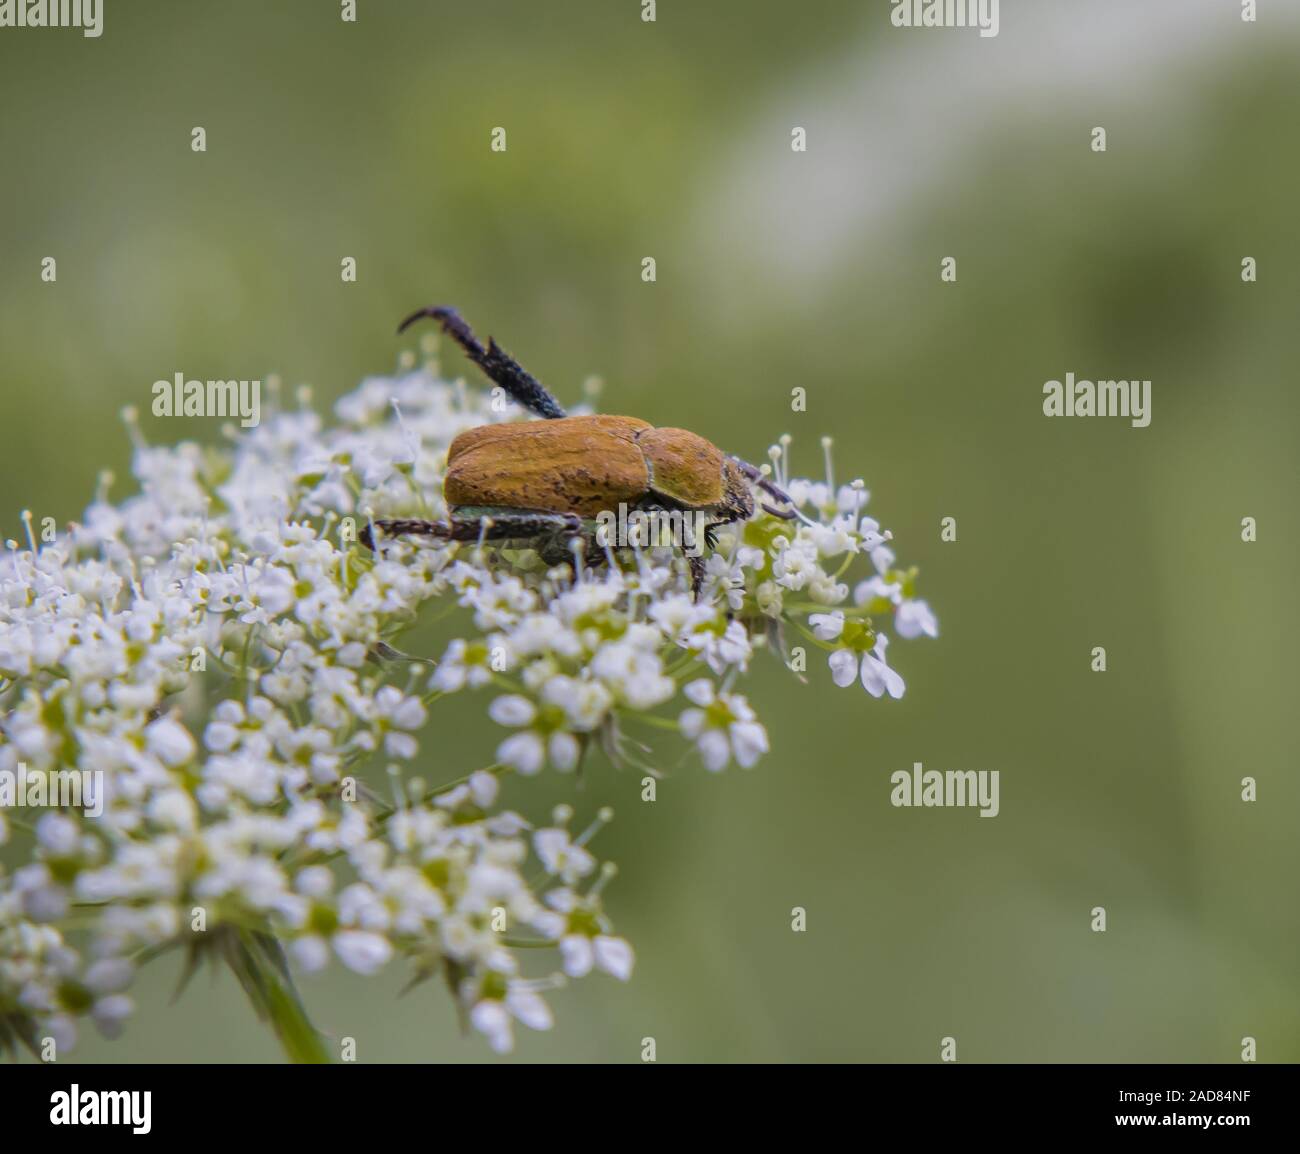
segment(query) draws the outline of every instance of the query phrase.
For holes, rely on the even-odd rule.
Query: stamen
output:
[[[391,762],[386,768],[393,796],[396,810],[404,813],[407,808],[407,799],[404,792],[401,766]]]
[[[18,544],[16,540],[12,539],[6,539],[5,545],[10,551],[10,556],[14,571],[15,577],[18,582],[25,590],[29,590],[29,586],[24,578],[18,563]]]
[[[25,509],[20,512],[20,517],[24,524],[27,538],[34,559],[38,551],[34,537],[32,526],[32,514],[29,509]]]
[[[148,444],[140,428],[139,421],[139,413],[137,407],[128,405],[120,411],[121,420],[126,424],[129,436],[135,449],[142,450],[147,448]]]
[[[395,414],[397,422],[410,455],[410,461],[413,466],[418,458],[419,446],[419,441],[406,424],[397,398],[393,397],[389,401]]]
[[[555,973],[545,977],[529,978],[525,979],[515,978],[510,979],[509,984],[510,988],[522,991],[535,992],[540,992],[562,988],[567,984],[567,979],[563,973]]]
[[[598,897],[607,883],[618,874],[618,866],[612,862],[605,862],[602,866],[598,877],[589,888],[587,897]]]
[[[582,584],[585,576],[585,567],[584,563],[585,553],[585,541],[580,537],[574,537],[569,544],[570,551],[574,554],[574,576],[575,584]]]
[[[611,807],[603,807],[598,813],[596,818],[572,843],[577,846],[585,846],[597,832],[613,820],[614,812]]]
[[[280,374],[268,374],[265,382],[268,393],[268,408],[272,416],[279,415],[281,403],[282,381]]]

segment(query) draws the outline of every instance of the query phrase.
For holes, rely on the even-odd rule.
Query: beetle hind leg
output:
[[[497,345],[490,336],[486,350],[468,324],[455,309],[444,306],[430,306],[416,311],[405,319],[399,327],[399,333],[418,320],[426,317],[436,320],[447,334],[452,337],[491,380],[505,390],[512,399],[538,416],[547,419],[565,418],[566,412],[543,385]]]
[[[497,514],[466,517],[453,515],[446,521],[434,521],[422,519],[380,519],[371,524],[385,536],[422,536],[439,540],[463,542],[514,540],[529,541],[561,535],[573,535],[581,531],[581,519],[569,514],[552,514],[504,512]],[[359,535],[360,543],[373,551],[375,547],[372,525],[367,525]]]

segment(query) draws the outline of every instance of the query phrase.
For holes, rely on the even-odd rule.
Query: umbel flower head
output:
[[[567,806],[539,824],[498,804],[502,775],[570,774],[595,757],[653,772],[687,743],[708,772],[755,765],[771,744],[756,710],[736,688],[760,648],[784,658],[788,638],[827,652],[826,680],[901,697],[904,680],[886,661],[887,628],[904,637],[938,634],[934,614],[915,595],[915,572],[897,568],[889,534],[864,512],[869,497],[860,482],[841,486],[825,481],[790,477],[788,437],[772,450],[772,476],[791,496],[801,517],[784,521],[759,507],[750,521],[721,528],[696,600],[680,555],[665,547],[609,550],[593,564],[551,568],[529,550],[387,539],[376,553],[357,543],[374,518],[440,516],[448,444],[461,430],[515,416],[494,411],[487,396],[407,360],[396,377],[371,378],[339,402],[328,426],[303,395],[298,409],[276,409],[258,428],[231,430],[226,448],[149,446],[130,419],[138,492],[114,504],[107,475],[83,518],[47,543],[10,541],[0,564],[0,838],[16,868],[0,871],[0,1046],[71,1046],[82,1018],[112,1035],[132,1012],[129,990],[142,964],[171,948],[230,965],[293,1059],[327,1059],[290,977],[339,964],[365,976],[402,964],[414,983],[439,974],[469,1024],[497,1051],[511,1048],[515,1028],[549,1029],[546,989],[597,972],[628,980],[634,955],[603,909],[603,890],[615,871],[588,848],[610,812],[575,833]],[[435,734],[465,710],[484,712],[502,731],[480,769],[446,764]],[[400,636],[445,607],[459,614],[458,636],[440,653],[404,654]],[[69,799],[64,787],[80,782],[87,797]]]

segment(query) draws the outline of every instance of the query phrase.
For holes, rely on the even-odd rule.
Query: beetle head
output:
[[[724,493],[724,506],[728,520],[747,521],[754,513],[754,500],[751,488],[745,473],[733,458],[726,457],[723,462],[722,474]]]

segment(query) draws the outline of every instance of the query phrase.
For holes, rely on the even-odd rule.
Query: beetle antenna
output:
[[[760,506],[770,514],[786,520],[797,519],[808,525],[817,524],[798,508],[789,494],[769,480],[767,476],[757,467],[739,457],[732,457],[744,475],[763,491],[788,507],[788,511],[783,513],[760,501]]]
[[[438,322],[444,331],[460,345],[470,359],[480,367],[487,377],[502,388],[515,401],[538,416],[547,419],[558,419],[566,417],[566,412],[544,386],[498,346],[490,336],[485,349],[468,324],[453,307],[431,306],[415,311],[402,321],[398,329],[399,335],[419,319],[429,318]]]

